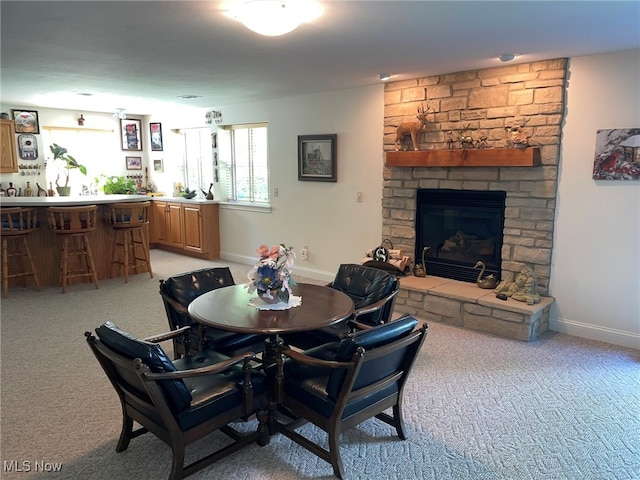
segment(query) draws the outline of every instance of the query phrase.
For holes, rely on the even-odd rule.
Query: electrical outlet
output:
[[[278,197],[279,195],[279,191],[278,187],[275,187],[273,190],[273,195],[274,197]]]
[[[300,251],[300,255],[301,259],[306,260],[308,259],[308,247],[307,245],[303,245],[303,247]]]

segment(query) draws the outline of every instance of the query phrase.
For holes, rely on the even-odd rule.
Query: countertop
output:
[[[179,203],[190,203],[194,204],[211,203],[219,203],[215,200],[195,199],[187,199],[180,197],[154,197],[143,195],[134,195],[114,194],[112,195],[72,196],[38,197],[0,197],[0,206],[13,207],[34,207],[65,206],[100,205],[104,204],[133,202],[144,201],[169,201]]]

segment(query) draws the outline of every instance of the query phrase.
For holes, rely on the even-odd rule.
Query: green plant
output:
[[[52,153],[54,157],[54,161],[59,160],[65,162],[64,170],[66,177],[64,186],[67,187],[69,180],[69,171],[72,169],[79,169],[81,173],[85,175],[87,174],[87,170],[85,166],[78,163],[76,159],[67,153],[67,149],[55,143],[49,146]],[[56,186],[60,186],[58,183],[59,176],[55,180]]]
[[[106,178],[105,184],[103,188],[105,194],[132,194],[137,191],[137,187],[136,183],[133,179],[127,178],[123,176],[112,176]]]

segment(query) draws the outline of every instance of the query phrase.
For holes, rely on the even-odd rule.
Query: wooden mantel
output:
[[[540,151],[538,147],[528,147],[526,148],[473,149],[441,150],[411,151],[387,151],[386,156],[386,167],[535,167],[541,165]]]

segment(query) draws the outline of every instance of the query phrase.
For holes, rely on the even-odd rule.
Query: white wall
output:
[[[640,128],[640,50],[612,54],[578,57],[570,59],[566,122],[563,130],[550,293],[557,301],[551,313],[550,326],[552,330],[633,347],[640,348],[640,181],[596,181],[592,179],[596,129]]]
[[[381,240],[382,210],[381,204],[383,156],[383,85],[292,98],[216,108],[222,111],[224,124],[236,124],[265,121],[269,124],[270,191],[278,187],[279,196],[272,198],[272,211],[267,213],[221,208],[221,254],[223,258],[250,264],[256,261],[256,248],[263,243],[270,245],[281,243],[294,246],[297,254],[295,271],[303,275],[323,280],[332,280],[340,263],[359,262],[367,250],[379,244]],[[298,181],[297,154],[297,135],[328,134],[337,133],[337,183]],[[300,259],[299,251],[303,245],[308,245],[309,256],[307,261]],[[362,192],[362,203],[356,202],[356,192]]]

